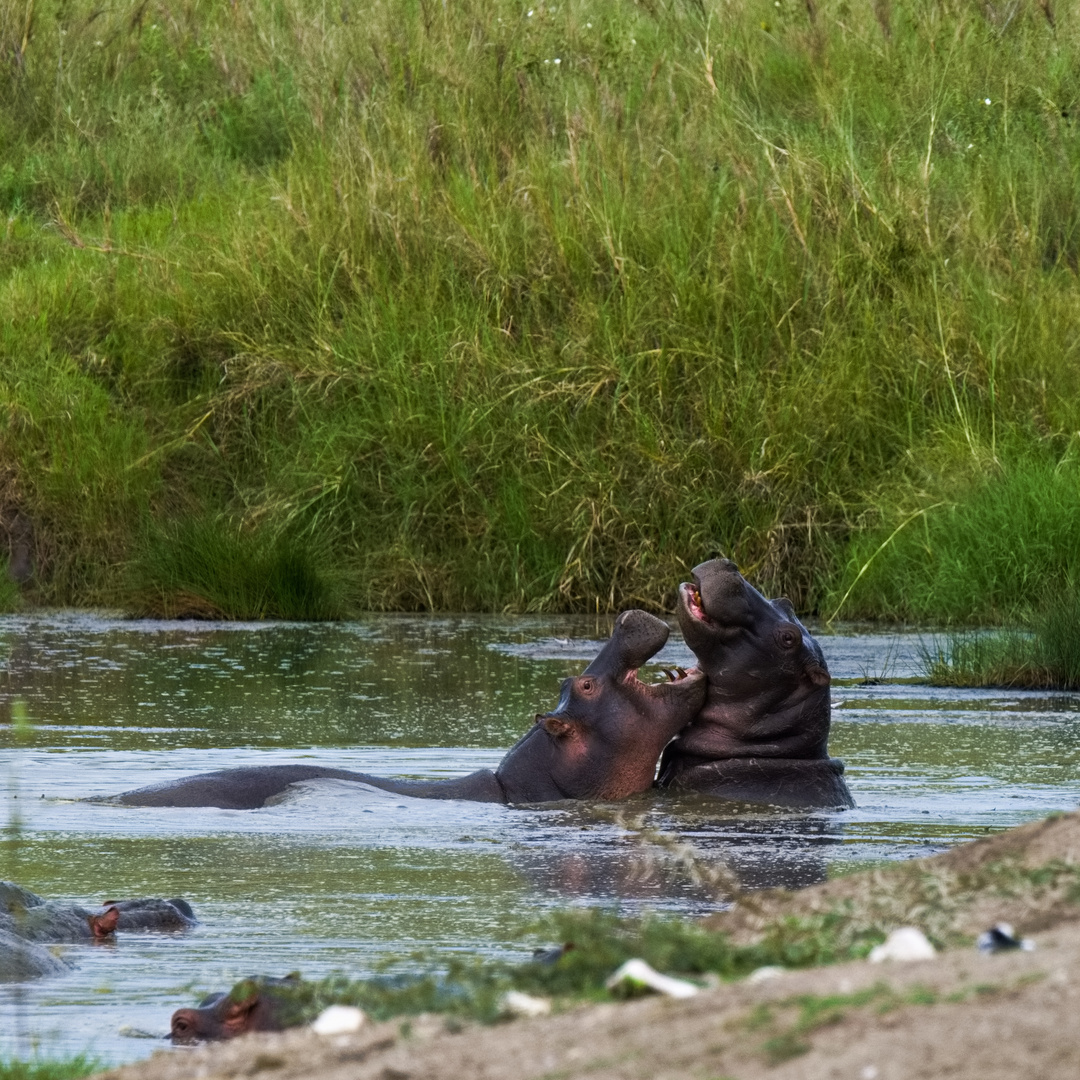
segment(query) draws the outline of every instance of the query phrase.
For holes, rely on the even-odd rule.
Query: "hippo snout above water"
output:
[[[768,600],[745,580],[732,561],[720,558],[703,563],[692,570],[693,581],[679,586],[678,619],[687,645],[692,649],[708,679],[707,699],[696,719],[665,749],[658,781],[662,787],[699,792],[737,801],[800,809],[853,807],[854,803],[843,777],[843,763],[827,756],[831,716],[829,671],[820,647],[796,616],[788,599]]]
[[[389,779],[347,770],[307,765],[279,765],[221,770],[123,793],[107,801],[136,806],[210,806],[228,809],[253,809],[264,805],[294,783],[319,777],[358,781],[393,793],[425,798],[454,799],[518,804],[580,799],[618,800],[648,789],[653,782],[657,760],[666,743],[696,715],[705,700],[706,675],[696,668],[655,685],[638,679],[637,670],[663,647],[671,631],[665,622],[641,610],[630,610],[618,615],[610,639],[581,675],[563,680],[559,702],[551,712],[538,714],[531,728],[510,749],[496,770],[481,770],[464,777],[433,781]]]

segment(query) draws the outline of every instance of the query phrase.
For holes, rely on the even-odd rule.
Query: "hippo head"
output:
[[[662,648],[671,632],[665,622],[641,610],[629,610],[618,616],[610,639],[581,675],[563,680],[558,706],[550,712],[537,715],[533,728],[508,752],[496,774],[510,802],[539,802],[566,799],[622,799],[652,786],[658,756],[674,735],[694,718],[705,699],[705,675],[696,668],[671,674],[665,682],[650,684],[639,681],[636,670]]]
[[[289,991],[300,985],[298,976],[294,974],[279,979],[261,976],[253,976],[240,981],[228,992],[209,995],[195,1008],[182,1008],[175,1011],[171,1019],[170,1039],[175,1044],[227,1040],[249,1032],[262,1031],[278,1031],[297,1022],[296,1018],[289,1015]]]
[[[231,1038],[246,1032],[249,1019],[257,1000],[254,996],[248,1001],[229,1001],[229,994],[219,993],[204,998],[196,1008],[180,1008],[172,1014],[170,1037],[173,1044],[186,1044],[201,1041],[211,1041]]]
[[[677,616],[687,645],[693,650],[709,680],[706,703],[692,725],[672,744],[671,753],[708,758],[753,757],[826,758],[830,716],[830,676],[821,650],[797,617],[788,599],[769,600],[749,584],[730,560],[719,558],[701,564],[692,570],[693,582],[680,585]]]

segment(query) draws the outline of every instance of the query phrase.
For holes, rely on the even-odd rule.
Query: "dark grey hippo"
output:
[[[222,1041],[253,1032],[281,1031],[303,1022],[290,992],[301,986],[298,976],[290,975],[283,978],[252,976],[239,982],[229,991],[208,995],[195,1007],[177,1009],[171,1018],[170,1036],[172,1043],[181,1045],[204,1041]]]
[[[68,964],[56,956],[45,946],[31,942],[16,934],[0,929],[0,983],[20,982],[57,974],[70,970]]]
[[[653,783],[657,759],[667,742],[698,713],[705,696],[705,675],[696,669],[663,683],[647,684],[637,679],[637,669],[663,647],[671,631],[665,622],[643,611],[630,609],[618,617],[609,641],[581,675],[564,680],[558,705],[550,713],[538,714],[532,727],[511,748],[495,771],[483,770],[458,778],[429,781],[384,778],[347,770],[308,765],[282,765],[228,769],[146,787],[111,797],[110,802],[140,806],[211,806],[229,809],[256,809],[283,792],[290,784],[314,778],[333,778],[362,782],[393,793],[418,797],[509,803],[539,803],[572,799],[618,800],[648,789]]]
[[[44,943],[74,943],[112,939],[116,931],[154,930],[167,932],[188,929],[198,923],[187,901],[179,898],[171,900],[148,898],[105,902],[100,911],[91,911],[79,905],[49,901],[17,883],[0,881],[0,929],[29,941]]]
[[[141,898],[128,900],[106,900],[103,905],[106,909],[118,911],[118,919],[116,929],[120,931],[153,931],[166,933],[187,930],[197,925],[198,921],[190,904],[182,898],[165,899],[155,898]]]
[[[694,652],[708,678],[707,698],[698,716],[664,751],[657,784],[670,789],[703,793],[736,801],[797,809],[849,808],[855,805],[843,777],[843,762],[827,755],[830,720],[830,676],[822,653],[785,598],[769,601],[745,580],[732,561],[716,558],[693,568],[693,582],[680,585],[677,615],[686,643]]]
[[[149,930],[172,931],[186,929],[198,923],[191,908],[184,900],[143,899],[106,902],[101,911],[92,911],[78,905],[49,901],[28,889],[12,882],[0,881],[0,983],[18,982],[61,973],[69,969],[69,965],[45,946],[52,944],[72,944],[113,941],[116,930]]]
[[[0,882],[0,930],[31,942],[48,943],[71,943],[101,940],[113,937],[119,918],[119,911],[110,908],[96,914],[77,905],[48,901],[27,889],[12,882]]]

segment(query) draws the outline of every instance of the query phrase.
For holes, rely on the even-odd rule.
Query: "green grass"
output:
[[[737,4],[579,0],[531,9],[505,0],[257,1],[240,7],[201,0],[37,0],[0,12],[0,344],[0,514],[16,506],[34,523],[38,561],[28,601],[171,608],[195,572],[146,538],[188,535],[215,521],[222,538],[288,538],[313,560],[273,602],[228,599],[234,543],[222,540],[202,598],[209,610],[306,616],[355,609],[609,610],[632,604],[668,608],[688,565],[723,549],[763,588],[828,615],[881,542],[915,514],[860,578],[840,613],[957,620],[1003,617],[1028,602],[1031,581],[1072,579],[1076,544],[1067,528],[1080,416],[1080,184],[1080,12],[1057,4],[1053,26],[1035,4],[999,20],[992,6],[912,0],[883,5],[749,0]],[[1003,506],[1029,506],[1054,490],[1053,513],[1013,520],[1008,558],[954,569],[946,520],[977,536],[998,488]],[[323,580],[332,599],[314,604],[298,577]]]
[[[850,1010],[872,1008],[880,1014],[908,1004],[932,1005],[940,999],[936,993],[920,986],[899,994],[883,982],[850,994],[820,995],[801,995],[769,1005],[759,1005],[751,1013],[746,1026],[751,1030],[772,1029],[777,1030],[760,1045],[760,1052],[768,1064],[774,1066],[809,1052],[813,1047],[806,1037],[817,1031],[843,1022]],[[962,990],[958,1000],[964,1000],[970,993]],[[794,1016],[781,1018],[776,1013],[788,1014],[794,1010]]]
[[[1062,602],[1080,587],[1080,465],[1072,448],[1057,463],[1047,454],[994,465],[985,476],[950,477],[937,483],[932,502],[924,494],[921,506],[901,508],[885,526],[872,530],[853,543],[846,579],[847,599],[840,609],[846,614],[868,614],[920,621],[934,620],[961,623],[1013,622],[1035,616],[1054,597],[1046,618],[1065,619],[1065,626],[1047,624],[1038,634],[1041,648],[1054,648],[1056,634],[1071,627],[1071,639],[1076,639],[1075,600]],[[967,640],[966,651],[980,653],[997,648],[1023,653],[1023,635]]]
[[[8,1060],[0,1060],[0,1080],[77,1080],[100,1070],[102,1066],[100,1061],[83,1055],[77,1055],[67,1060],[32,1059],[28,1061]]]
[[[925,676],[933,685],[1015,687],[1072,690],[1080,688],[1080,597],[1074,589],[1051,597],[1043,610],[1031,619],[1028,628],[986,632],[953,633],[935,647],[924,650],[922,661]]]
[[[21,596],[19,587],[11,578],[7,571],[8,564],[7,560],[0,558],[0,614],[17,610],[20,605]]]
[[[333,570],[321,564],[311,538],[288,536],[269,537],[258,532],[240,532],[221,519],[194,521],[188,520],[147,539],[138,550],[131,567],[131,601],[138,614],[171,618],[182,617],[245,619],[279,618],[309,620],[333,619],[344,615],[343,584]]]
[[[377,1020],[429,1012],[490,1023],[500,1018],[502,997],[511,988],[564,1001],[612,999],[604,984],[616,968],[630,958],[642,957],[657,970],[693,977],[712,973],[734,979],[768,963],[796,967],[862,957],[885,936],[879,929],[856,926],[845,915],[786,919],[772,927],[757,945],[736,945],[725,935],[683,920],[654,916],[626,920],[604,910],[571,910],[554,914],[533,931],[571,947],[553,964],[535,962],[519,965],[454,957],[444,962],[428,957],[429,972],[419,975],[385,975],[358,981],[335,975],[317,982],[302,981],[268,990],[281,1002],[280,1014],[288,1025],[308,1022],[329,1004],[355,1004]],[[246,979],[229,991],[238,1001],[249,997],[259,987]]]
[[[898,925],[919,926],[938,947],[970,946],[971,904],[990,895],[1067,918],[1080,899],[1080,867],[1058,859],[1032,869],[1008,859],[962,872],[911,863],[863,873],[845,898],[826,900],[819,910],[756,909],[753,939],[734,941],[729,933],[698,922],[657,915],[624,918],[606,909],[570,909],[554,912],[526,931],[536,940],[564,946],[556,962],[515,964],[460,956],[412,955],[408,967],[425,969],[420,973],[393,974],[401,958],[388,962],[387,972],[363,981],[336,975],[270,990],[282,1002],[280,1014],[288,1025],[308,1022],[329,1004],[354,1004],[378,1020],[433,1012],[488,1023],[502,1018],[502,998],[510,988],[553,999],[558,1007],[577,1001],[606,1001],[627,991],[606,989],[606,980],[626,959],[642,958],[658,971],[705,983],[707,976],[736,980],[765,965],[792,969],[862,959]],[[779,1041],[761,1048],[770,1060],[780,1060],[810,1033],[837,1020],[846,1008],[872,1005],[881,1012],[908,1003],[932,1003],[933,997],[917,987],[901,995],[876,987],[843,997],[803,996],[779,1004],[799,1006],[793,1023],[776,1034]],[[747,1018],[751,1027],[776,1027],[771,1007],[761,1006]],[[245,979],[230,990],[236,1000],[247,999],[258,987]],[[755,900],[742,898],[754,910]]]

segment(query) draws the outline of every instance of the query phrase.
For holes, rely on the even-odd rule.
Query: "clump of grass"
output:
[[[78,1080],[102,1069],[102,1063],[94,1058],[81,1054],[65,1059],[0,1060],[0,1080]]]
[[[956,489],[943,492],[930,509],[905,512],[892,522],[861,537],[852,545],[848,568],[837,593],[848,592],[843,613],[884,615],[898,619],[963,623],[1014,622],[1037,615],[1048,592],[1070,593],[1080,577],[1080,467],[1069,453],[1059,460],[1045,456],[1007,461],[966,479]],[[973,637],[960,644],[960,651],[983,662],[1005,654],[1023,655],[1023,637],[1013,634],[992,642]],[[1050,606],[1068,622],[1067,605]],[[1050,644],[1049,633],[1036,633],[1045,646]]]
[[[932,685],[951,686],[1020,687],[1034,689],[1074,690],[1080,687],[1080,596],[1072,588],[1051,598],[1025,629],[952,634],[936,647],[923,649],[921,660],[925,677]]]
[[[936,993],[920,986],[899,994],[882,982],[855,993],[830,995],[803,995],[766,1005],[758,1005],[749,1015],[745,1024],[751,1031],[772,1029],[775,1033],[768,1036],[760,1046],[760,1051],[768,1064],[777,1065],[807,1052],[813,1048],[806,1037],[819,1030],[842,1022],[850,1009],[872,1008],[880,1014],[907,1004],[934,1004],[940,999]]]
[[[173,618],[322,620],[339,618],[344,614],[341,580],[323,566],[305,539],[289,535],[269,536],[263,532],[239,529],[221,518],[188,520],[149,537],[132,563],[132,605],[137,615]]]
[[[21,593],[18,585],[10,576],[8,572],[8,564],[6,559],[0,558],[0,613],[8,613],[18,610],[21,605]]]

